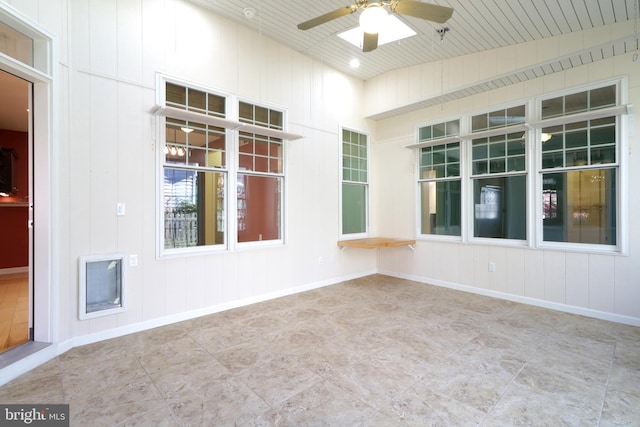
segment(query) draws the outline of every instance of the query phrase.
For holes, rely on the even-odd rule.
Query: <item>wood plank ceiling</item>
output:
[[[331,11],[352,4],[351,0],[317,0],[313,1],[285,0],[189,0],[222,16],[258,31],[262,34],[358,79],[367,80],[391,70],[429,62],[537,40],[615,23],[634,21],[633,46],[625,45],[626,51],[637,49],[637,37],[639,0],[435,0],[431,2],[451,7],[455,10],[451,19],[444,25],[450,29],[442,42],[437,32],[443,25],[404,16],[398,17],[416,31],[417,35],[396,43],[381,46],[372,52],[364,53],[335,35],[357,26],[359,11],[306,31],[297,30],[297,24]],[[246,8],[254,8],[255,16],[249,20],[242,11]],[[359,68],[350,68],[349,63],[352,58],[358,58],[361,64]]]

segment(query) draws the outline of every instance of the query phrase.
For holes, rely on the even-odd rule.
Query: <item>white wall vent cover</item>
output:
[[[119,253],[115,254],[80,256],[79,261],[79,316],[81,320],[118,313],[125,310],[126,294],[126,271],[125,254]]]

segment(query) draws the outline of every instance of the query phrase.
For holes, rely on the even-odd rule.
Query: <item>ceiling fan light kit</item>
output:
[[[388,17],[388,13],[381,5],[377,4],[372,4],[362,11],[359,18],[359,23],[361,28],[365,33],[376,34],[383,28],[386,22]]]
[[[378,35],[389,17],[389,12],[413,17],[438,23],[444,23],[453,15],[453,8],[426,3],[414,0],[384,0],[371,3],[367,0],[356,0],[355,4],[338,9],[304,22],[296,26],[301,30],[308,30],[330,21],[355,12],[359,9],[363,10],[359,18],[360,27],[363,32],[362,52],[370,52],[378,47]]]

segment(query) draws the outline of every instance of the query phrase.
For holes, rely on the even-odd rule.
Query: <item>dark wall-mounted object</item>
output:
[[[0,148],[0,196],[9,196],[16,192],[16,188],[14,186],[14,160],[18,158],[14,149],[10,148]]]

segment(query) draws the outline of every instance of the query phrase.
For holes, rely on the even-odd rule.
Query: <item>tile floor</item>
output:
[[[382,276],[376,275],[74,349],[0,388],[0,403],[70,403],[72,426],[130,425],[169,426],[225,426],[229,425],[326,426],[477,426],[640,426],[640,328],[632,327]]]

